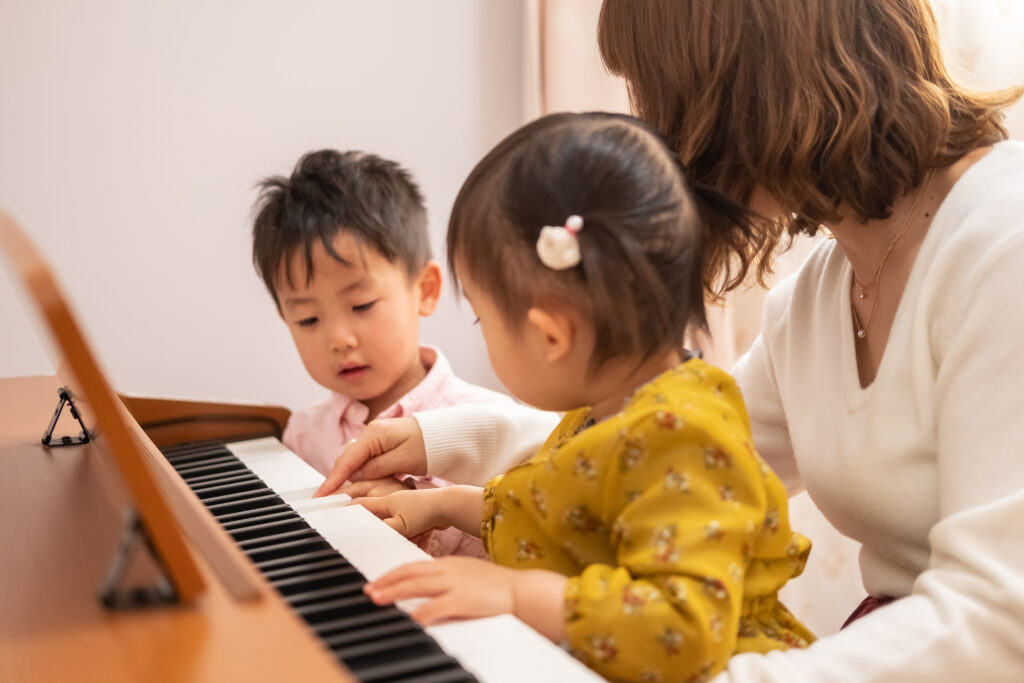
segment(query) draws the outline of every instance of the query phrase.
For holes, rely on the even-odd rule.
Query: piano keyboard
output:
[[[408,562],[427,560],[431,557],[360,506],[347,506],[348,495],[310,498],[324,478],[275,439],[269,438],[226,444],[197,444],[162,449],[172,465],[266,578],[355,677],[365,681],[413,681],[442,683],[446,681],[599,681],[603,679],[511,615],[453,622],[422,628],[406,616],[417,600],[384,607],[375,605],[361,592],[364,583]]]

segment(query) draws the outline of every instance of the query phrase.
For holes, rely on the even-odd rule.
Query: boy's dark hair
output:
[[[320,150],[306,154],[298,162],[290,177],[274,176],[261,181],[253,232],[253,264],[279,306],[274,280],[282,275],[292,284],[291,260],[300,249],[304,252],[307,283],[313,278],[312,249],[319,242],[331,256],[342,263],[349,264],[334,251],[332,241],[342,231],[352,234],[361,245],[369,245],[390,262],[404,265],[409,275],[414,276],[431,257],[424,202],[421,192],[409,173],[396,163],[371,154],[353,151]]]
[[[608,113],[560,114],[540,118],[508,136],[475,167],[457,195],[450,219],[447,246],[449,268],[457,284],[457,267],[463,269],[494,301],[511,325],[521,324],[529,307],[542,303],[563,303],[577,308],[593,322],[596,340],[591,363],[592,372],[613,358],[635,354],[646,358],[670,346],[680,348],[688,326],[707,329],[703,282],[707,220],[744,220],[744,210],[714,195],[689,188],[678,158],[655,131],[633,117]],[[579,265],[557,272],[542,264],[535,248],[542,227],[563,225],[571,214],[583,217],[583,227],[578,236],[582,258]]]

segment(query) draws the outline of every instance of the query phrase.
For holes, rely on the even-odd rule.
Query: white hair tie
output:
[[[578,215],[570,215],[563,226],[545,226],[541,229],[536,247],[538,255],[543,264],[554,270],[564,270],[578,265],[581,260],[581,255],[577,233],[583,228],[583,218]]]

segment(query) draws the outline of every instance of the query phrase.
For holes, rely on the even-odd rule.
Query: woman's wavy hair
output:
[[[593,324],[596,342],[589,362],[592,372],[614,357],[645,359],[666,348],[681,348],[687,328],[707,329],[703,277],[706,236],[711,225],[742,223],[745,210],[710,191],[690,187],[675,153],[653,129],[631,116],[605,113],[561,113],[542,117],[513,132],[480,161],[464,183],[453,205],[447,238],[448,264],[457,288],[460,275],[467,276],[492,299],[512,329],[518,329],[531,306],[555,303],[574,307]],[[564,225],[570,215],[582,216],[583,228],[578,235],[582,262],[565,270],[551,270],[540,261],[536,246],[542,227]]]
[[[921,183],[929,169],[954,162],[970,151],[1006,138],[1001,109],[1019,97],[1021,89],[986,94],[968,91],[953,82],[942,61],[934,16],[926,0],[604,0],[600,14],[597,40],[608,70],[625,78],[634,112],[666,136],[694,183],[712,186],[733,200],[748,204],[755,188],[762,188],[779,202],[787,217],[776,221],[730,226],[709,236],[705,283],[711,293],[722,293],[743,283],[752,265],[760,282],[771,269],[772,254],[784,234],[816,233],[821,225],[839,221],[847,210],[862,221],[887,217],[895,200]]]

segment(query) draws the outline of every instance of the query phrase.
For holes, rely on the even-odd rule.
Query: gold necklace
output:
[[[920,202],[926,194],[934,172],[929,170],[903,222],[895,235],[888,245],[867,288],[858,281],[854,271],[853,276],[854,283],[859,290],[859,299],[865,299],[869,288],[877,290],[881,275],[886,264],[897,243],[912,223],[917,214]],[[877,294],[872,302],[868,317],[864,325],[862,326],[855,306],[851,299],[851,308],[857,339],[864,339],[873,320],[879,299]]]

